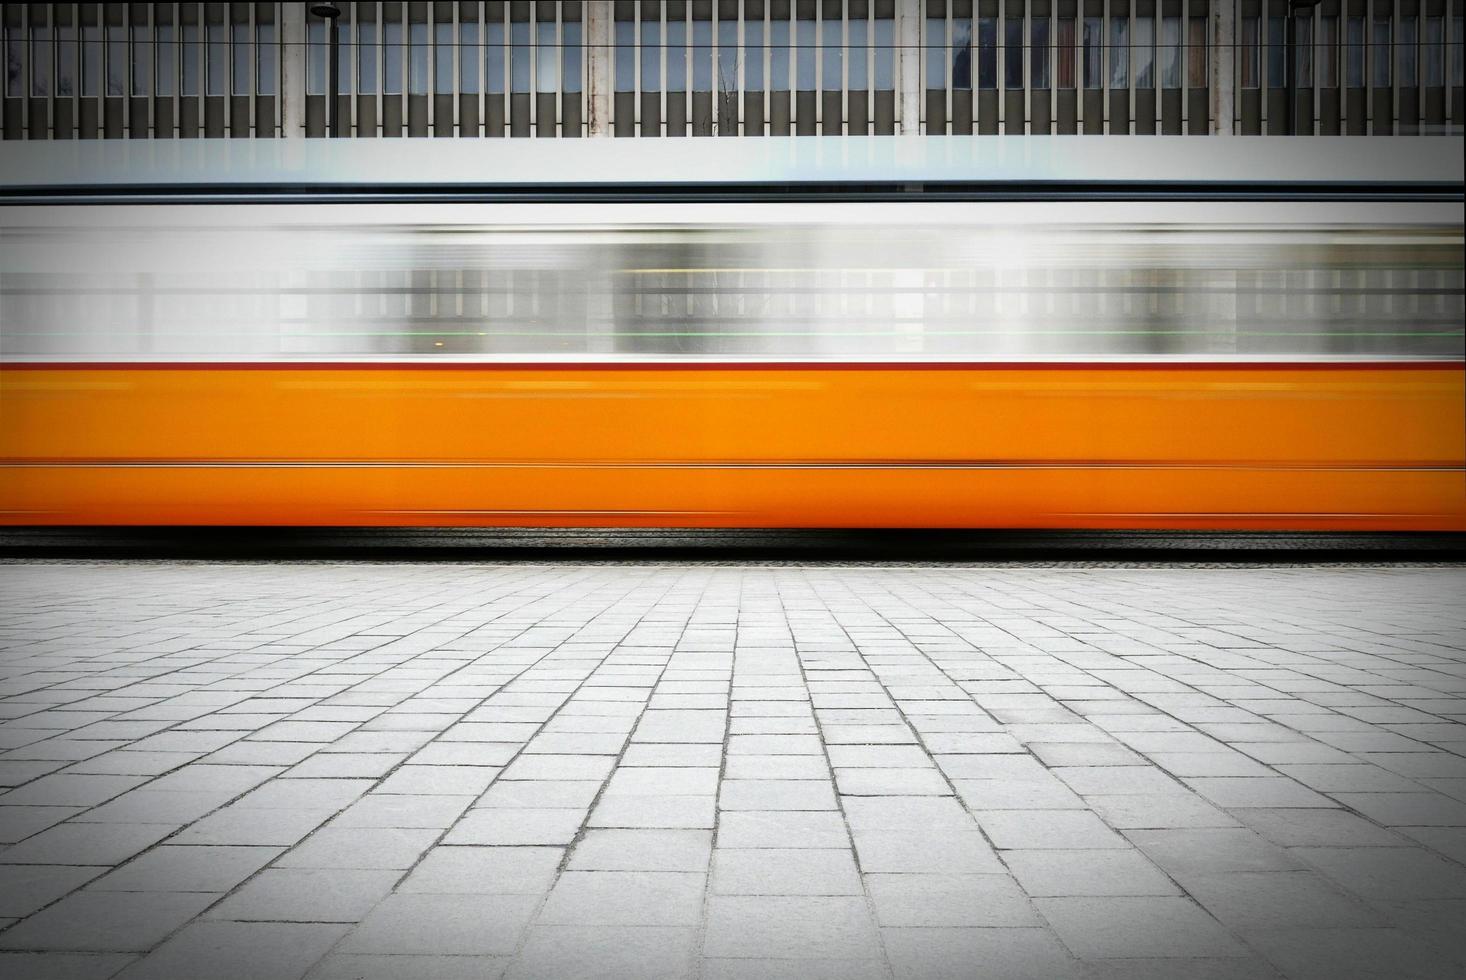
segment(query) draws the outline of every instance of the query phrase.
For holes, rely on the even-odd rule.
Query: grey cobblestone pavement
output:
[[[1460,566],[903,565],[34,562],[0,564],[0,976],[11,978],[382,978],[708,978],[1060,978],[1451,977],[1466,975],[1466,578]]]

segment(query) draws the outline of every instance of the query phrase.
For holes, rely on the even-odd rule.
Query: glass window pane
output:
[[[1150,17],[1137,17],[1134,24],[1133,52],[1135,83],[1137,89],[1155,89],[1153,69],[1154,20]]]
[[[1311,13],[1302,13],[1295,18],[1295,85],[1301,87],[1313,87],[1313,23]]]
[[[96,97],[99,93],[101,77],[102,53],[102,38],[100,25],[82,25],[82,35],[81,96],[86,97]],[[195,54],[194,90],[182,94],[196,94],[197,74]],[[185,45],[185,55],[190,45]]]
[[[1258,72],[1259,19],[1255,17],[1244,17],[1241,22],[1239,62],[1240,86],[1245,89],[1254,89],[1260,87]]]
[[[404,40],[403,23],[389,20],[383,24],[383,67],[382,90],[385,95],[401,95],[402,86],[404,59]]]
[[[227,86],[228,50],[226,27],[223,23],[211,23],[206,25],[208,62],[207,67],[207,94],[211,96],[225,95]],[[323,44],[322,49],[323,66],[325,53]],[[324,92],[325,85],[323,72],[322,88]]]
[[[1346,25],[1347,36],[1346,55],[1346,86],[1353,88],[1360,88],[1364,86],[1365,49],[1364,44],[1364,19],[1360,17],[1348,17]]]
[[[373,22],[363,22],[358,25],[358,36],[359,42],[356,47],[357,61],[357,86],[359,94],[374,94],[378,91],[377,62],[379,51],[377,45],[377,25]],[[464,24],[465,27],[476,26]]]
[[[687,23],[681,20],[672,20],[667,23],[666,77],[666,91],[671,92],[685,92],[687,85]]]
[[[719,20],[718,25],[719,90],[726,93],[736,92],[738,85],[738,62],[739,58],[737,20]],[[838,74],[834,85],[839,86]],[[827,79],[826,88],[830,87]]]
[[[1286,86],[1286,25],[1284,17],[1268,17],[1268,86],[1281,89]]]
[[[848,86],[851,91],[862,91],[868,88],[868,59],[869,55],[868,36],[869,25],[866,19],[857,18],[851,20],[848,25],[848,43],[847,62]]]
[[[643,20],[641,24],[641,62],[640,83],[642,92],[660,92],[660,73],[661,69],[660,58],[660,22]]]
[[[1160,62],[1162,87],[1168,89],[1181,88],[1181,22],[1179,17],[1165,17],[1162,21],[1162,33],[1160,41]]]
[[[45,97],[50,95],[51,87],[52,46],[49,26],[36,25],[31,28],[32,37],[31,52],[32,96]]]
[[[562,75],[562,88],[565,93],[579,93],[582,89],[582,25],[580,21],[562,23],[563,35],[561,53]]]
[[[890,19],[878,19],[875,23],[875,90],[890,91],[894,89],[894,22]]]
[[[252,57],[250,32],[248,23],[237,23],[232,25],[231,35],[232,39],[231,52],[232,69],[231,73],[232,93],[238,95],[246,95],[251,92],[253,83],[252,76]]]
[[[198,25],[187,24],[182,26],[182,36],[180,96],[195,96],[199,95],[200,63],[200,33]],[[307,94],[316,94],[324,89],[324,75],[322,72],[318,90],[316,86],[316,70],[319,57],[314,55],[314,46],[310,43],[312,36],[308,30],[307,38],[308,42],[307,49],[308,58],[307,71]],[[89,32],[99,28],[84,28]]]
[[[1370,58],[1372,63],[1371,78],[1371,85],[1376,88],[1386,88],[1390,86],[1392,74],[1391,43],[1392,23],[1387,17],[1377,17],[1372,24],[1372,47]]]
[[[1327,88],[1336,88],[1338,84],[1338,58],[1337,54],[1338,32],[1338,18],[1334,16],[1321,17],[1318,24],[1319,34],[1319,61],[1317,75],[1319,86]]]
[[[843,81],[843,21],[835,19],[826,19],[821,22],[821,72],[820,87],[825,91],[840,91]]]
[[[1005,22],[1004,53],[1004,89],[1021,90],[1023,86],[1023,19],[1018,17],[1010,17]]]
[[[1417,42],[1418,18],[1413,15],[1402,15],[1400,22],[1400,31],[1398,53],[1399,85],[1403,87],[1413,87],[1417,85]]]
[[[954,90],[970,90],[973,84],[972,21],[967,18],[961,18],[953,21],[952,58],[952,86]],[[993,19],[987,18],[979,20],[976,58],[977,62],[978,84],[984,88],[994,88],[996,84],[996,36]]]
[[[118,26],[108,26],[106,33],[106,83],[105,94],[109,97],[119,97],[125,94],[125,73],[127,62],[127,48],[125,30]]]
[[[454,90],[453,58],[454,54],[453,37],[453,24],[449,22],[439,22],[434,25],[434,91],[438,94],[452,94]]]
[[[1424,64],[1424,82],[1426,86],[1438,87],[1444,85],[1444,17],[1426,17],[1423,58]]]
[[[430,51],[428,25],[424,23],[409,23],[409,86],[408,91],[410,95],[426,95],[429,90],[429,59]]]
[[[74,25],[62,25],[57,28],[58,43],[57,48],[57,95],[61,97],[73,97],[76,93],[76,29]]]
[[[695,92],[710,92],[712,88],[712,26],[709,20],[695,20],[692,25],[692,33],[693,87]]]
[[[278,51],[275,40],[275,24],[256,24],[256,57],[257,93],[261,95],[275,95],[278,71],[277,64]]]
[[[1098,18],[1085,18],[1083,24],[1083,68],[1084,88],[1089,89],[1101,89],[1103,85],[1101,54],[1103,46],[1102,35],[1102,20]]]
[[[774,91],[790,91],[790,73],[789,69],[790,51],[790,25],[788,21],[776,20],[770,24],[770,89]]]
[[[1111,88],[1129,88],[1129,23],[1127,18],[1112,18],[1110,22],[1110,42],[1109,55],[1110,79],[1109,83]]]
[[[814,91],[816,86],[816,23],[811,20],[801,20],[796,22],[796,39],[797,43],[796,58],[797,85],[799,91]]]
[[[1050,87],[1049,70],[1049,18],[1040,16],[1033,19],[1030,24],[1030,87],[1037,89],[1046,89]]]
[[[529,22],[510,22],[511,60],[511,72],[510,89],[511,93],[529,93],[531,80],[530,47],[531,38]]]
[[[1186,56],[1187,83],[1189,87],[1203,89],[1208,87],[1208,23],[1206,17],[1192,17],[1188,26],[1188,50]]]
[[[944,90],[946,86],[947,50],[946,41],[946,22],[944,18],[927,18],[926,23],[926,44],[925,48],[927,72],[926,87],[930,90]]]
[[[1076,21],[1072,18],[1060,18],[1057,27],[1056,48],[1058,88],[1063,89],[1075,89],[1077,77],[1076,68]]]
[[[557,36],[556,23],[549,21],[538,21],[536,25],[535,63],[536,91],[544,93],[555,93],[560,72],[559,58],[560,54]]]
[[[614,61],[615,77],[615,90],[621,92],[630,92],[635,90],[635,21],[615,21],[615,57]]]
[[[5,36],[6,72],[5,93],[7,97],[22,97],[24,93],[24,37],[17,27],[6,26],[4,30]]]
[[[1450,84],[1454,86],[1463,86],[1463,62],[1466,62],[1466,39],[1463,39],[1463,23],[1466,23],[1466,18],[1457,15],[1451,19],[1450,43],[1451,51]]]
[[[744,24],[744,91],[762,91],[764,87],[764,63],[765,53],[763,39],[763,21],[749,20]],[[854,87],[854,78],[855,66],[852,61],[851,69],[852,87]]]

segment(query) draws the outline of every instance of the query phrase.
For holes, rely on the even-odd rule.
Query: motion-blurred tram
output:
[[[0,162],[0,523],[11,525],[179,525],[1466,530],[1466,358],[1460,139],[1255,140],[941,137],[666,141],[259,141],[248,144],[16,144]]]

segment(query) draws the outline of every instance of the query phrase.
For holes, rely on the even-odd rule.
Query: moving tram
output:
[[[1466,531],[1466,360],[1460,139],[876,138],[849,139],[15,144],[0,162],[0,525],[234,525],[365,527],[982,528]]]

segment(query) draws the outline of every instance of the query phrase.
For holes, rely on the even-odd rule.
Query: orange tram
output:
[[[7,526],[185,525],[379,527],[965,528],[1466,531],[1466,372],[1463,368],[1463,217],[1460,140],[1412,139],[1407,173],[1390,147],[1341,153],[1332,140],[1128,140],[1133,150],[1089,138],[845,140],[690,141],[684,147],[609,145],[594,176],[579,175],[571,141],[440,145],[254,144],[247,159],[218,148],[23,145],[0,166],[0,517]]]

